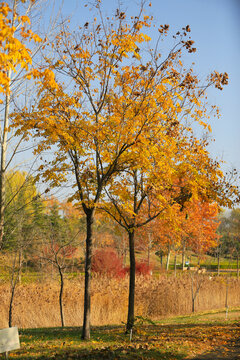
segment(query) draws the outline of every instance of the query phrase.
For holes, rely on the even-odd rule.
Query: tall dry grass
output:
[[[191,277],[185,274],[180,277],[176,277],[163,275],[158,278],[151,278],[137,277],[136,284],[136,315],[147,317],[154,320],[173,315],[181,315],[191,313]],[[60,326],[60,316],[58,302],[58,293],[59,285],[57,281],[49,281],[45,280],[44,282],[37,282],[25,285],[19,285],[16,289],[13,311],[13,324],[21,328],[32,328],[37,327]],[[119,280],[103,277],[93,277],[92,282],[91,319],[92,325],[118,324],[126,321],[127,313],[128,291],[128,278]],[[201,288],[195,304],[196,311],[202,311],[225,308],[226,296],[226,281],[222,277],[211,279],[206,275],[200,275],[204,276]],[[82,324],[83,306],[83,293],[84,285],[83,276],[78,279],[66,281],[64,292],[64,310],[66,326],[78,326]],[[8,327],[8,306],[10,295],[9,285],[2,283],[0,287],[0,328]],[[240,306],[240,282],[233,278],[229,280],[228,289],[228,307],[236,307]]]

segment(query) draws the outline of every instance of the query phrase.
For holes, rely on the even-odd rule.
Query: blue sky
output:
[[[152,7],[146,7],[147,12],[154,16],[154,21],[156,25],[165,24],[169,24],[171,33],[176,32],[184,26],[189,25],[192,31],[191,34],[197,48],[197,53],[191,56],[191,61],[195,62],[195,69],[200,78],[205,78],[208,74],[214,70],[221,72],[227,72],[229,75],[229,85],[225,87],[222,92],[214,88],[208,91],[209,103],[218,105],[222,115],[220,119],[214,119],[211,124],[213,131],[212,135],[216,140],[210,147],[211,154],[215,157],[225,160],[225,169],[237,168],[240,173],[240,117],[238,108],[240,104],[240,92],[239,88],[240,80],[240,0],[151,0]],[[90,17],[87,7],[83,6],[88,2],[81,0],[65,0],[62,7],[63,18],[66,16],[72,16],[72,20],[74,24],[83,25]],[[118,5],[118,1],[112,0],[102,0],[103,10],[104,15],[112,15]],[[136,14],[139,2],[135,0],[121,0],[123,10],[127,10],[132,14]],[[56,4],[60,6],[61,0],[56,0]],[[164,46],[168,43],[164,41]]]

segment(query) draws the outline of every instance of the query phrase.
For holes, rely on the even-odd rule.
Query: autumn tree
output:
[[[209,197],[211,202],[217,194],[207,194],[205,189],[213,186],[212,180],[209,176],[209,171],[215,177],[218,171],[213,165],[204,148],[205,143],[187,136],[184,131],[169,134],[167,129],[162,128],[159,137],[155,134],[153,143],[143,147],[139,146],[135,164],[133,160],[128,169],[120,174],[110,182],[106,189],[106,193],[110,201],[104,203],[104,210],[121,226],[127,231],[129,240],[130,273],[129,284],[129,300],[127,326],[127,331],[131,330],[134,324],[135,272],[136,268],[135,253],[135,232],[140,228],[154,220],[156,222],[160,218],[165,226],[161,228],[161,239],[165,238],[170,248],[174,246],[175,252],[180,248],[183,228],[182,223],[184,216],[182,211],[197,199],[203,199]],[[185,145],[179,148],[179,142]],[[204,167],[206,172],[201,172]]]
[[[154,221],[150,223],[153,245],[159,255],[164,254],[167,256],[166,261],[166,270],[169,271],[170,260],[172,251],[176,252],[175,253],[175,266],[176,264],[176,253],[180,250],[181,246],[182,232],[182,222],[185,215],[184,211],[180,211],[181,207],[176,204],[172,206],[170,211],[163,213],[163,216],[157,217]]]
[[[63,296],[65,280],[64,277],[64,273],[67,267],[67,260],[72,259],[77,249],[74,245],[76,239],[73,237],[69,237],[67,242],[65,237],[63,242],[62,234],[58,234],[57,239],[54,229],[50,226],[49,230],[48,241],[45,246],[42,250],[43,250],[42,254],[40,255],[41,259],[48,263],[52,264],[57,270],[60,278],[59,299],[59,306],[61,322],[61,326],[64,327],[65,323],[63,307]]]
[[[168,140],[175,151],[179,146],[182,154],[185,146],[184,137],[175,142],[170,140],[174,134],[187,133],[189,138],[194,135],[186,123],[186,118],[191,115],[193,120],[206,128],[208,124],[204,121],[205,107],[201,99],[206,88],[212,84],[220,88],[227,83],[227,74],[213,73],[205,84],[200,84],[192,70],[182,71],[181,53],[185,51],[194,53],[193,41],[189,39],[189,25],[176,35],[175,44],[164,61],[157,49],[146,49],[151,38],[143,32],[151,26],[151,19],[143,11],[142,6],[138,15],[129,19],[119,8],[111,19],[103,19],[100,2],[95,6],[96,14],[94,20],[86,22],[76,33],[64,27],[52,44],[53,56],[46,58],[46,65],[31,72],[38,85],[38,96],[36,104],[15,114],[15,123],[19,129],[17,133],[43,140],[36,149],[35,154],[41,153],[45,162],[38,168],[42,176],[53,188],[71,180],[73,192],[71,199],[81,205],[86,217],[86,249],[85,272],[84,315],[82,339],[90,339],[90,290],[93,225],[94,215],[105,188],[112,187],[116,178],[134,164],[137,170],[142,160],[148,158],[149,152],[145,153],[145,149],[158,147],[155,144],[161,139],[160,144],[165,143],[165,150]],[[216,193],[213,189],[218,182],[219,172],[218,165],[210,161],[207,151],[201,147],[201,164],[207,163],[198,171],[207,181],[200,186],[204,195]],[[193,175],[191,160],[184,163],[177,158],[176,163],[179,167],[178,174],[182,171],[185,176],[189,169],[190,179]],[[174,192],[180,203],[191,189],[181,184]],[[160,39],[168,33],[169,25],[163,25],[158,28]],[[53,158],[44,157],[44,152],[50,149],[54,151]],[[188,151],[190,141],[186,141]],[[188,155],[191,159],[192,150]]]
[[[135,233],[137,229],[145,225],[158,216],[164,210],[167,205],[165,200],[157,202],[151,202],[151,196],[155,196],[157,198],[158,193],[152,190],[152,183],[156,186],[156,182],[153,176],[148,176],[136,168],[131,171],[129,168],[126,172],[122,172],[109,186],[106,191],[110,202],[105,202],[103,209],[122,227],[126,230],[129,242],[129,256],[130,262],[129,285],[128,312],[126,332],[130,331],[133,327],[134,323],[135,290],[136,261],[135,256]],[[148,166],[148,172],[152,175]]]
[[[182,236],[183,242],[182,246],[183,250],[187,247],[189,248],[201,257],[205,253],[216,246],[219,236],[217,233],[217,229],[219,225],[218,215],[219,211],[219,207],[216,203],[202,202],[198,202],[196,201],[192,203],[190,208],[186,210],[187,218],[183,225],[183,234]]]
[[[153,225],[153,231],[158,231],[156,243],[167,246],[169,251],[174,250],[182,253],[182,267],[184,270],[185,258],[185,253],[187,249],[191,250],[200,256],[207,252],[210,249],[216,246],[216,241],[218,238],[217,229],[219,225],[218,216],[219,206],[214,202],[210,203],[208,199],[204,201],[200,199],[192,199],[187,203],[185,204],[184,209],[179,208],[175,208],[175,211],[165,217],[156,219]]]

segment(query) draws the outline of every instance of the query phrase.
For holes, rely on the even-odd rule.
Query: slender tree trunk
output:
[[[192,311],[194,314],[195,310],[195,301],[201,288],[203,282],[203,278],[198,279],[198,274],[191,274],[191,286],[192,302]],[[195,291],[194,288],[194,276],[196,276],[195,281],[196,282],[195,287]]]
[[[175,251],[174,262],[174,275],[176,278],[177,266],[177,255]]]
[[[192,298],[192,313],[196,312],[195,311],[195,298]]]
[[[194,313],[195,309],[195,300],[194,289],[194,285],[193,274],[191,277],[191,287],[192,301],[192,313]]]
[[[167,256],[166,269],[168,272],[170,260],[171,250],[170,245],[169,247]]]
[[[17,262],[17,254],[15,254],[15,258],[13,264],[12,270],[11,287],[11,293],[9,305],[9,316],[8,321],[9,327],[12,327],[12,317],[13,303],[15,292],[16,287],[19,277],[20,268],[18,267],[16,270]]]
[[[63,293],[64,283],[64,279],[63,272],[61,266],[58,266],[58,269],[60,277],[60,284],[59,301],[60,310],[61,322],[61,326],[64,327],[65,325],[64,321],[63,306]]]
[[[92,250],[92,234],[93,216],[94,210],[89,208],[86,212],[87,227],[86,246],[85,268],[85,279],[84,300],[84,311],[83,320],[82,339],[87,340],[91,339],[90,338],[90,290],[91,272]]]
[[[219,277],[220,273],[220,253],[218,250],[218,263],[217,274]]]
[[[150,254],[152,242],[151,235],[151,233],[148,233],[148,240],[149,238],[148,247],[148,268],[150,265]]]
[[[19,264],[18,263],[19,268],[19,272],[18,277],[19,284],[21,284],[21,278],[22,270],[21,272],[22,268],[23,260],[22,249],[20,249],[19,252],[18,260]]]
[[[182,270],[184,270],[185,264],[185,256],[186,246],[184,241],[182,251]]]
[[[237,253],[237,278],[239,281],[239,253]]]
[[[123,262],[124,268],[126,265],[127,251],[127,250],[128,249],[124,248],[124,253]]]
[[[0,249],[1,249],[3,245],[4,229],[4,218],[5,208],[5,204],[6,178],[6,161],[7,145],[8,131],[9,115],[10,97],[10,93],[7,93],[6,96],[5,101],[5,105],[4,120],[2,129],[1,148],[1,155],[0,176]],[[7,75],[10,79],[11,76],[11,70],[9,70]]]
[[[150,265],[150,248],[148,245],[148,268]]]
[[[11,289],[11,294],[9,306],[9,319],[8,324],[9,322],[9,327],[12,327],[12,316],[13,302],[15,290],[17,281],[15,280],[13,285]]]
[[[227,310],[228,307],[228,293],[229,281],[227,277],[226,282],[226,291],[225,302],[225,306]]]
[[[226,282],[226,290],[225,303],[226,313],[225,317],[227,321],[228,315],[228,293],[229,281],[227,277]]]
[[[128,311],[127,326],[126,331],[128,332],[133,328],[134,322],[134,306],[135,286],[135,259],[134,238],[134,230],[128,233],[129,237],[129,250],[130,264],[129,285],[129,290]]]

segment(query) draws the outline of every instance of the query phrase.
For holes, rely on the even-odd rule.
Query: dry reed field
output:
[[[188,274],[184,274],[178,277],[163,275],[158,278],[138,276],[136,280],[136,306],[135,311],[136,315],[145,317],[154,320],[158,320],[173,315],[183,315],[191,313],[192,300],[191,289],[192,280]],[[58,281],[46,280],[17,286],[14,299],[13,312],[13,324],[21,328],[31,328],[60,326],[60,317],[58,301],[59,285]],[[92,309],[91,320],[93,325],[119,324],[126,321],[127,313],[128,289],[128,278],[119,279],[95,276],[92,280],[92,296],[91,305]],[[208,275],[195,275],[194,284],[202,279],[201,287],[195,303],[196,312],[225,308],[226,302],[226,292],[228,296],[228,307],[240,307],[240,282],[233,278],[229,278],[228,283],[224,277],[217,277],[210,279]],[[66,326],[77,326],[82,325],[84,280],[82,276],[74,280],[66,280],[64,291],[64,310]],[[8,326],[8,307],[10,296],[10,285],[3,282],[0,286],[0,329]]]

